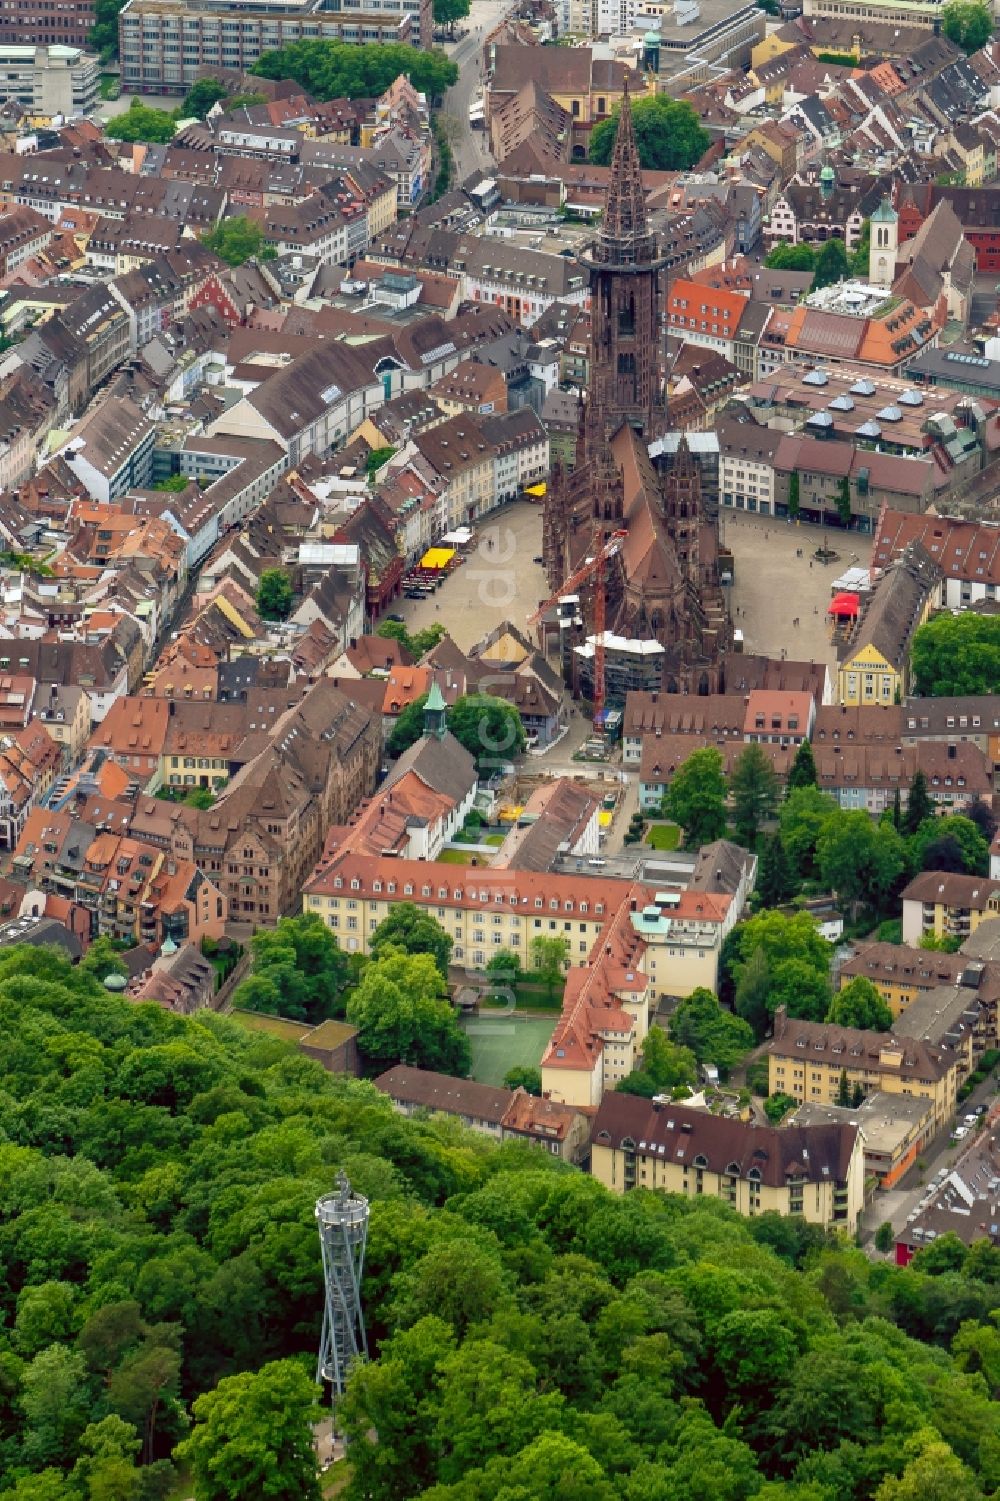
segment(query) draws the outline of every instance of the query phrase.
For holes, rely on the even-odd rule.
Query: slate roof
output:
[[[783,1188],[795,1177],[810,1182],[846,1181],[857,1136],[857,1127],[846,1125],[764,1127],[673,1104],[657,1105],[650,1101],[608,1090],[601,1099],[591,1134],[592,1145],[621,1149],[628,1141],[633,1149],[662,1156],[665,1162],[693,1164],[700,1155],[707,1170],[721,1175],[731,1171],[743,1178],[755,1172],[768,1187]]]

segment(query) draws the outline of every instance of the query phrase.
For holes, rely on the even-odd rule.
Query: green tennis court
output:
[[[472,1078],[480,1082],[500,1087],[507,1070],[516,1065],[538,1066],[556,1020],[555,1014],[551,1019],[521,1019],[500,1014],[487,1014],[467,1019],[464,1024],[472,1051]]]

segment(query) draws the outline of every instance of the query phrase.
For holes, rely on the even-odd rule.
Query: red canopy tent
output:
[[[827,612],[840,617],[856,616],[860,610],[860,603],[858,595],[846,592],[840,592],[832,599]]]

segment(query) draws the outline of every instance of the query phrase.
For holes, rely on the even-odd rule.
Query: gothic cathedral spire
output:
[[[583,451],[590,459],[606,458],[608,440],[623,425],[629,425],[651,441],[664,429],[666,418],[660,391],[660,272],[666,262],[659,257],[657,239],[647,220],[643,183],[626,76],[604,210],[596,239],[579,257],[590,278],[592,339],[589,395],[583,431]]]
[[[607,260],[623,264],[636,263],[655,258],[655,244],[648,228],[640,164],[633,123],[627,74],[626,74],[598,248],[607,251]]]

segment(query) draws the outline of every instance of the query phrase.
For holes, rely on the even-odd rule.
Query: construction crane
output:
[[[605,573],[606,565],[619,551],[622,539],[628,534],[623,530],[617,530],[601,543],[593,554],[571,573],[557,593],[545,601],[528,618],[528,626],[534,626],[563,596],[574,593],[592,578],[594,582],[594,622],[595,644],[593,699],[595,728],[600,728],[599,723],[605,700],[605,660],[606,584]]]

